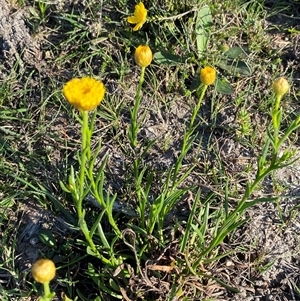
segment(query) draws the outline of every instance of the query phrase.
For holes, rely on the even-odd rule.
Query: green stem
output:
[[[275,113],[276,112],[279,110],[280,102],[282,98],[282,96],[280,95],[276,95],[276,99],[274,109]]]
[[[131,117],[131,123],[129,131],[130,131],[129,135],[131,147],[133,148],[134,152],[134,156],[133,167],[134,177],[136,184],[136,191],[137,195],[140,205],[141,210],[143,211],[144,206],[142,206],[144,201],[140,199],[142,198],[140,189],[141,189],[138,178],[139,178],[139,166],[140,160],[137,156],[136,151],[135,152],[138,142],[137,137],[139,128],[138,117],[138,110],[140,106],[141,98],[141,93],[146,67],[142,67],[138,86],[136,91],[134,108],[130,111]],[[143,219],[143,216],[140,217]],[[143,215],[142,212],[141,215]]]
[[[196,106],[193,111],[191,121],[189,127],[189,132],[192,132],[193,130],[194,123],[199,110],[203,99],[206,91],[208,87],[208,85],[204,85],[204,87],[203,88],[200,96]]]
[[[76,206],[77,211],[79,219],[83,216],[82,204],[84,196],[85,180],[85,173],[87,158],[87,149],[88,145],[90,145],[88,137],[88,112],[83,110],[82,114],[82,118],[81,139],[81,144],[82,142],[81,149],[81,160],[80,164],[79,183],[79,194]]]
[[[278,95],[276,97],[274,108],[272,113],[272,117],[274,132],[274,143],[275,147],[277,147],[279,131],[280,127],[281,119],[281,111],[279,107],[282,96]]]
[[[272,112],[273,130],[274,130],[273,135],[273,142],[274,144],[272,154],[272,164],[274,164],[275,163],[277,159],[277,155],[279,148],[279,135],[281,120],[281,116],[280,103],[282,96],[278,95],[276,95],[276,98],[273,111]]]
[[[91,137],[89,133],[89,126],[88,111],[81,111],[82,118],[81,139],[82,146],[81,144],[81,157],[79,177],[79,192],[78,197],[76,201],[76,207],[79,223],[80,228],[85,237],[86,240],[92,251],[106,264],[110,264],[110,261],[101,255],[98,251],[90,235],[88,227],[85,220],[85,213],[82,207],[82,203],[84,198],[85,192],[85,185],[86,165],[90,148],[90,141]]]
[[[195,130],[194,125],[197,115],[199,111],[205,94],[208,87],[208,85],[204,85],[197,103],[195,107],[194,108],[189,126],[188,130],[184,135],[180,155],[175,165],[175,167],[172,175],[173,181],[171,190],[172,192],[175,188],[176,179],[180,169],[182,166],[182,162],[185,157],[185,155],[190,147],[191,145],[190,140],[189,140]]]
[[[139,84],[137,88],[135,99],[135,102],[134,107],[132,112],[131,110],[131,116],[130,137],[131,147],[135,149],[137,145],[137,140],[138,126],[137,115],[141,100],[141,93],[142,85],[144,81],[145,67],[142,67],[140,77]]]
[[[90,233],[83,215],[83,217],[79,221],[80,228],[83,233],[88,244],[95,255],[96,256],[105,264],[110,266],[113,265],[110,260],[109,260],[100,254],[97,249],[90,235]]]
[[[54,298],[55,293],[51,293],[50,289],[49,282],[44,282],[46,283],[43,283],[44,294],[43,295],[40,299],[40,301],[51,301],[52,299],[53,296]]]
[[[50,295],[50,291],[49,282],[45,282],[44,284],[43,282],[44,292],[44,297],[46,297],[46,298]]]

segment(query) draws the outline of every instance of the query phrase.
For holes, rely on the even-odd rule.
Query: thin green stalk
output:
[[[49,296],[51,292],[50,291],[49,282],[45,282],[44,284],[43,282],[44,292],[44,297],[50,300],[52,299],[48,298],[48,296]]]
[[[280,104],[282,97],[282,95],[276,95],[276,99],[274,107],[274,111],[277,112],[279,109]]]
[[[193,128],[195,120],[201,105],[206,91],[208,87],[208,85],[204,85],[200,96],[195,108],[194,109],[192,115],[191,121],[189,127],[189,132],[193,131]]]
[[[136,91],[134,108],[130,111],[131,119],[131,123],[129,131],[129,136],[131,147],[133,148],[134,152],[134,156],[133,167],[134,177],[136,184],[136,191],[138,199],[140,204],[144,202],[145,201],[140,199],[143,198],[139,181],[139,168],[140,160],[136,155],[135,151],[138,143],[137,137],[139,128],[138,119],[138,110],[140,106],[141,98],[141,91],[144,80],[144,78],[146,67],[142,67],[138,86]],[[143,219],[143,216],[140,217]],[[143,208],[142,211],[144,211]],[[140,214],[143,215],[143,213]]]
[[[79,193],[78,198],[76,201],[76,207],[79,219],[83,216],[82,204],[84,196],[85,177],[85,173],[87,158],[86,154],[87,148],[89,144],[87,140],[88,140],[88,134],[87,136],[88,128],[88,111],[84,111],[80,114],[82,114],[82,119],[81,138],[82,142],[81,149],[81,161],[80,165],[79,182]]]
[[[191,146],[191,141],[190,139],[193,134],[195,130],[194,123],[199,111],[205,94],[208,87],[208,85],[204,85],[197,103],[195,107],[194,108],[189,126],[188,131],[184,134],[181,150],[181,154],[178,159],[175,165],[175,169],[174,169],[172,177],[173,179],[172,187],[172,191],[175,189],[176,185],[175,185],[177,177],[179,171],[182,166],[182,162],[187,152]]]
[[[131,112],[131,118],[130,135],[129,135],[132,148],[134,148],[135,149],[137,145],[137,140],[138,126],[137,115],[141,100],[141,93],[142,85],[144,81],[145,69],[147,68],[143,67],[142,66],[141,71],[140,78],[136,93],[135,100],[134,108],[133,109]]]
[[[49,282],[44,282],[43,285],[43,289],[44,291],[43,296],[40,297],[40,301],[51,301],[54,296],[55,296],[55,292],[51,293],[50,289]]]
[[[278,151],[278,143],[279,137],[278,139],[279,134],[281,119],[281,111],[279,107],[282,96],[280,95],[276,95],[276,98],[273,111],[272,112],[272,118],[274,131],[273,135],[274,143],[274,153],[277,153]]]
[[[182,166],[182,162],[185,157],[186,153],[191,145],[188,140],[190,137],[189,131],[188,133],[184,135],[181,150],[180,155],[177,160],[175,164],[175,166],[172,173],[172,185],[170,193],[173,192],[177,185],[176,184],[177,180],[177,176]]]

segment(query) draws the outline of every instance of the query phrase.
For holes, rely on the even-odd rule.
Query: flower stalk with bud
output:
[[[133,170],[136,188],[137,197],[138,199],[139,205],[138,209],[141,220],[141,224],[145,225],[144,221],[145,215],[146,205],[146,201],[144,197],[141,193],[142,189],[140,185],[140,173],[139,171],[140,157],[138,154],[138,135],[139,127],[138,116],[138,112],[140,105],[142,96],[141,94],[142,86],[144,82],[145,71],[147,67],[151,64],[153,56],[150,47],[146,45],[139,45],[136,49],[134,54],[134,58],[135,62],[141,69],[139,81],[136,92],[134,106],[130,111],[131,122],[129,127],[128,136],[133,153],[134,158],[133,163]]]
[[[56,269],[55,265],[53,261],[48,259],[40,259],[34,263],[31,270],[33,278],[38,282],[42,284],[43,284],[44,293],[43,294],[39,300],[42,301],[51,301],[54,296],[55,296],[55,293],[50,291],[50,285],[49,287],[50,281],[54,278],[56,273]]]
[[[203,99],[207,89],[209,85],[213,85],[216,79],[216,70],[213,68],[209,66],[207,66],[200,70],[200,81],[202,84],[203,85],[201,93],[197,103],[193,111],[189,129],[191,131],[194,125],[195,120],[200,108]]]
[[[250,200],[251,196],[259,184],[268,176],[276,170],[289,165],[298,160],[300,158],[292,159],[294,152],[288,148],[283,151],[282,155],[279,156],[279,149],[289,137],[291,133],[300,127],[300,116],[297,117],[287,128],[281,137],[279,135],[282,112],[280,105],[282,98],[289,90],[290,86],[287,80],[283,78],[278,78],[273,84],[273,91],[276,97],[274,104],[271,110],[271,115],[272,119],[271,128],[268,132],[268,136],[264,145],[260,156],[257,163],[257,171],[254,180],[246,184],[246,188],[243,197],[238,203],[235,209],[228,214],[225,221],[216,233],[210,244],[199,256],[199,262],[217,246],[218,246],[228,233],[245,222],[241,220],[241,217],[248,208],[260,202],[265,202],[276,201],[278,198],[257,198]]]
[[[138,125],[137,116],[138,110],[140,105],[141,97],[141,91],[144,80],[145,70],[151,63],[153,57],[152,52],[149,46],[145,45],[141,45],[136,48],[134,55],[134,58],[136,63],[141,69],[140,77],[138,86],[136,91],[134,108],[130,112],[131,118],[131,122],[129,132],[129,137],[132,149],[136,148],[137,144],[137,135],[139,127]]]
[[[277,154],[279,146],[278,144],[279,138],[279,133],[281,121],[282,114],[282,110],[280,107],[280,103],[282,99],[283,96],[289,91],[290,87],[289,83],[288,82],[285,78],[281,77],[277,79],[276,79],[273,84],[273,90],[275,94],[276,99],[271,113],[272,117],[274,132],[274,150]]]
[[[184,136],[183,139],[180,155],[175,165],[172,175],[172,190],[175,190],[176,186],[179,184],[177,180],[180,170],[182,166],[182,162],[184,158],[191,146],[195,138],[193,135],[195,131],[195,121],[201,106],[204,97],[206,92],[209,85],[213,85],[216,79],[216,70],[210,66],[206,66],[200,70],[200,75],[201,89],[201,93],[196,105],[193,110],[191,119],[187,131]]]

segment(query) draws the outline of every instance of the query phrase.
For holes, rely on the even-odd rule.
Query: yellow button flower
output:
[[[77,109],[81,111],[90,111],[96,108],[100,103],[104,97],[105,91],[105,87],[103,83],[92,78],[86,77],[81,78],[76,78],[72,79],[68,82],[67,82],[63,88],[63,93],[68,102],[72,105]]]
[[[205,85],[210,85],[214,83],[216,79],[216,70],[214,68],[207,66],[202,69],[201,68],[200,75],[200,81]]]
[[[31,270],[32,272],[33,277],[35,280],[36,281],[43,284],[45,283],[49,283],[55,276],[56,270],[55,265],[52,260],[46,259],[40,259],[34,263]]]
[[[149,46],[145,45],[140,45],[136,48],[135,52],[134,57],[136,64],[140,66],[141,67],[145,67],[149,66],[151,62],[153,57],[152,52]]]
[[[141,2],[135,6],[134,15],[127,18],[127,21],[131,24],[136,24],[134,28],[133,27],[133,31],[136,31],[140,29],[146,21],[147,15],[147,11],[143,3]]]
[[[273,84],[273,89],[274,93],[278,96],[281,97],[289,91],[290,87],[290,85],[286,79],[282,77],[276,79]]]

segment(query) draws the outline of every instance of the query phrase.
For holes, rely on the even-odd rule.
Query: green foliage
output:
[[[247,51],[240,47],[234,47],[232,48],[231,48],[225,52],[223,54],[225,58],[220,60],[219,64],[218,62],[219,67],[225,70],[231,74],[235,76],[251,76],[251,70],[247,63],[242,60],[247,58]]]
[[[18,242],[18,230],[9,219],[30,199],[50,211],[55,218],[63,219],[64,230],[57,227],[41,228],[38,234],[39,244],[39,255],[57,259],[57,287],[65,291],[62,300],[153,300],[158,296],[164,300],[209,300],[204,288],[207,283],[234,293],[240,292],[232,280],[215,273],[219,265],[236,254],[243,253],[238,246],[230,244],[234,235],[252,219],[246,213],[258,204],[275,203],[282,221],[297,216],[298,208],[294,208],[285,216],[281,211],[279,198],[273,190],[272,196],[256,196],[265,180],[273,177],[276,171],[297,162],[293,146],[300,123],[298,116],[288,112],[287,107],[297,96],[295,90],[276,110],[270,88],[271,80],[280,73],[282,52],[267,52],[269,46],[264,27],[265,7],[257,0],[243,5],[238,1],[186,1],[148,2],[148,20],[140,32],[132,32],[125,20],[132,12],[124,1],[103,2],[90,0],[84,5],[72,1],[65,7],[43,1],[28,2],[30,15],[27,21],[33,33],[45,35],[45,61],[50,71],[23,69],[16,63],[12,74],[0,84],[0,228],[0,237],[4,246],[0,252],[0,278],[3,271],[9,275],[10,282],[0,286],[0,294],[4,300],[38,293],[28,271],[19,272],[15,259]],[[70,78],[85,75],[103,79],[107,88],[105,100],[92,114],[73,112],[61,95],[61,85]],[[224,157],[221,140],[226,141],[230,139],[253,155],[250,162],[238,167],[239,156],[231,165],[230,156]],[[154,52],[153,63],[143,71],[134,65],[133,52],[138,44],[148,44]],[[199,70],[208,64],[217,70],[217,81],[211,86],[200,85]],[[265,263],[263,259],[255,261],[254,268],[261,274],[268,270],[274,262]],[[168,290],[158,289],[157,283],[162,284],[168,282]],[[232,114],[227,122],[228,111]],[[289,32],[294,35],[297,28]],[[20,286],[14,285],[21,279]],[[157,133],[152,129],[158,126]],[[151,128],[153,136],[148,133]]]

